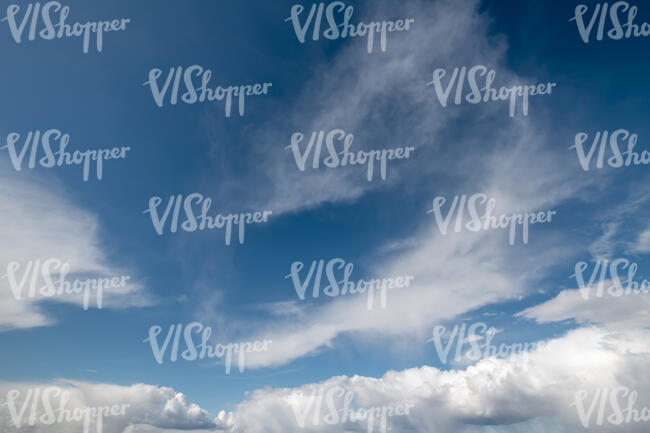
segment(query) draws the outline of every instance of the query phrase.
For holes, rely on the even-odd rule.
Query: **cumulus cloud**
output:
[[[59,417],[58,408],[65,402],[64,409],[74,414],[75,409],[120,406],[114,415],[102,416],[102,433],[157,432],[183,430],[197,432],[214,430],[215,424],[207,412],[194,403],[189,403],[184,395],[170,388],[141,384],[126,386],[65,380],[60,380],[50,383],[22,383],[0,382],[0,397],[4,403],[0,408],[0,425],[5,433],[50,433],[56,431],[81,431],[83,423],[74,421],[59,423],[41,422],[47,410],[43,404],[46,400],[56,412],[54,416]],[[92,429],[97,428],[97,417],[90,416]],[[11,397],[10,392],[15,396],[11,398],[15,412],[12,416],[12,405],[7,404]],[[30,426],[30,414],[34,409],[36,416]],[[38,395],[36,404],[28,397]],[[26,408],[22,417],[18,416],[23,407]],[[52,390],[46,393],[46,389]]]
[[[464,369],[444,371],[428,366],[388,372],[379,378],[338,376],[318,383],[307,384],[294,388],[267,388],[255,390],[231,412],[222,411],[214,418],[196,404],[189,403],[184,395],[170,388],[139,384],[123,386],[62,380],[51,383],[0,383],[0,392],[3,397],[13,390],[20,392],[15,407],[20,410],[29,389],[55,386],[66,390],[70,396],[66,409],[119,405],[128,405],[123,415],[104,417],[104,433],[167,433],[221,431],[230,433],[355,432],[368,431],[369,418],[363,414],[374,413],[372,432],[382,431],[382,414],[386,414],[386,431],[421,431],[443,433],[554,431],[617,432],[621,427],[608,423],[615,414],[615,407],[604,406],[604,426],[597,426],[598,411],[588,415],[588,408],[594,397],[604,390],[626,389],[638,395],[633,407],[638,410],[650,406],[650,381],[643,372],[650,359],[650,338],[644,331],[613,331],[600,327],[589,327],[571,331],[565,336],[548,341],[545,349],[503,358],[488,357]],[[7,433],[50,433],[63,424],[14,427],[8,404],[0,405],[0,424]],[[632,422],[624,426],[626,432],[639,433],[646,431],[646,424]],[[23,420],[27,423],[32,404],[28,402]],[[42,416],[44,408],[38,405],[36,415]],[[582,428],[586,418],[589,428]]]
[[[328,401],[333,402],[334,408],[341,410],[344,406],[344,393],[332,392],[329,401],[325,396],[321,407],[317,404],[320,389],[326,397],[330,389],[341,389],[353,393],[353,409],[389,406],[406,401],[414,403],[409,415],[388,417],[389,431],[463,432],[586,431],[612,432],[621,430],[619,426],[605,424],[602,428],[595,426],[595,417],[591,421],[590,428],[584,430],[575,405],[576,393],[583,391],[592,396],[600,389],[622,387],[637,391],[638,397],[635,407],[639,409],[650,405],[650,382],[642,367],[650,361],[650,340],[647,334],[640,332],[614,332],[601,328],[591,327],[571,331],[565,336],[548,342],[547,349],[525,354],[517,354],[505,359],[487,358],[463,370],[443,371],[427,366],[399,371],[390,371],[380,378],[339,376],[316,384],[307,384],[297,388],[261,389],[254,392],[232,412],[221,414],[217,421],[220,427],[235,433],[280,432],[324,432],[365,431],[368,420],[328,425],[325,421],[329,411]],[[631,423],[624,426],[626,432],[642,432],[648,430],[645,423]],[[306,421],[303,429],[298,422],[303,415]],[[611,415],[614,409],[606,407],[605,416]],[[592,402],[588,397],[585,406]]]

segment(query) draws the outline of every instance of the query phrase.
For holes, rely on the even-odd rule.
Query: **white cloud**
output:
[[[573,431],[621,431],[612,426],[599,429],[582,429],[575,407],[570,406],[579,390],[591,391],[604,387],[626,386],[639,392],[637,408],[650,406],[650,382],[642,367],[650,362],[650,338],[642,332],[612,333],[600,328],[578,329],[563,337],[549,342],[548,349],[526,355],[514,355],[506,359],[487,358],[464,370],[441,371],[427,366],[396,372],[391,370],[379,379],[364,377],[335,377],[318,384],[307,384],[297,388],[261,389],[254,392],[232,412],[221,416],[220,425],[238,433],[271,433],[364,431],[365,423],[350,423],[328,426],[321,421],[316,427],[311,422],[315,404],[307,411],[309,421],[304,429],[299,427],[294,410],[306,410],[310,395],[321,387],[328,389],[339,386],[353,393],[355,406],[359,408],[390,405],[406,400],[413,402],[414,406],[409,416],[389,418],[390,431],[462,432]],[[648,426],[642,423],[625,425],[625,432],[645,432]],[[328,407],[323,402],[321,417],[328,413]],[[335,401],[337,409],[343,407],[340,399]],[[298,398],[298,392],[302,392],[304,397]]]
[[[20,265],[18,277],[22,278],[29,262],[43,261],[54,258],[70,264],[70,273],[65,280],[114,277],[124,275],[132,276],[124,288],[104,289],[104,307],[113,308],[148,305],[151,301],[147,297],[132,270],[120,268],[107,260],[101,244],[97,217],[75,204],[67,197],[63,188],[52,179],[45,180],[34,176],[28,172],[16,172],[1,164],[0,175],[0,239],[4,240],[0,248],[0,276],[6,275],[9,262],[16,262]],[[51,325],[55,320],[41,311],[39,303],[46,299],[56,302],[64,302],[82,306],[82,294],[43,297],[37,289],[34,297],[27,297],[31,278],[18,300],[12,292],[9,278],[0,278],[0,330]],[[36,288],[43,286],[43,278],[37,274]],[[96,302],[92,296],[88,308],[96,308]]]
[[[610,206],[598,214],[597,218],[600,222],[603,234],[590,244],[589,251],[595,260],[600,260],[609,259],[624,247],[627,247],[627,252],[636,253],[644,253],[645,232],[639,234],[635,244],[630,245],[630,243],[625,241],[625,237],[627,233],[622,233],[622,228],[633,227],[637,226],[635,218],[640,211],[642,216],[644,211],[650,198],[650,194],[643,190],[632,190],[624,199],[621,203],[614,206]],[[646,222],[643,217],[642,221]]]
[[[598,389],[624,386],[639,393],[635,408],[650,407],[650,381],[644,373],[650,359],[650,338],[647,333],[634,331],[618,332],[593,327],[571,331],[565,336],[548,342],[546,350],[513,355],[505,359],[487,358],[463,370],[443,371],[427,366],[399,371],[389,371],[379,378],[337,376],[320,383],[306,384],[296,388],[267,388],[255,390],[231,412],[220,412],[215,419],[197,405],[189,403],[183,395],[170,388],[139,384],[123,386],[62,380],[51,383],[0,383],[0,394],[4,397],[9,390],[19,390],[23,397],[29,388],[55,386],[64,387],[72,395],[67,408],[129,404],[124,416],[105,417],[103,432],[108,433],[178,433],[185,431],[200,433],[217,430],[232,433],[291,433],[365,431],[368,422],[360,421],[328,425],[322,418],[330,413],[328,400],[323,401],[320,414],[314,418],[316,400],[310,401],[310,396],[337,387],[352,394],[352,409],[391,406],[409,401],[411,408],[408,415],[388,417],[388,431],[423,431],[441,433],[509,433],[522,433],[526,431],[556,431],[617,432],[621,427],[588,428],[583,429],[574,406],[575,392],[582,390],[591,393]],[[32,428],[13,429],[8,405],[0,406],[0,424],[7,433],[53,433],[56,427],[71,425],[57,424],[47,426],[36,423]],[[624,426],[626,432],[641,433],[648,427],[642,423],[631,423]],[[334,408],[343,408],[342,394],[333,394]],[[304,410],[307,424],[300,428],[297,417]],[[378,420],[374,432],[380,431]],[[613,413],[608,406],[605,415]]]
[[[611,281],[603,281],[594,286],[589,294],[583,289],[585,293],[581,294],[580,290],[564,290],[555,297],[541,304],[531,307],[520,313],[520,315],[541,323],[559,322],[567,320],[574,320],[580,324],[596,323],[606,325],[611,328],[636,329],[650,326],[650,298],[647,293],[637,294],[633,293],[616,296],[609,294],[606,288],[613,286]],[[598,296],[598,291],[602,291],[602,296]]]
[[[650,253],[650,227],[639,234],[637,239],[631,249],[631,252],[636,253]]]
[[[140,425],[131,425],[126,428],[122,433],[188,433],[188,430],[168,429],[163,429],[155,427],[148,425]],[[214,429],[206,430],[202,429],[196,430],[192,429],[190,433],[213,433],[216,431]]]
[[[401,13],[417,18],[415,29],[392,38],[387,53],[368,55],[352,40],[332,62],[314,77],[313,83],[287,117],[291,119],[290,125],[304,132],[337,127],[351,131],[366,131],[366,142],[373,147],[385,147],[392,143],[417,145],[415,160],[402,162],[395,180],[405,185],[417,175],[418,188],[432,192],[428,201],[439,195],[486,193],[498,201],[494,214],[548,210],[579,193],[591,182],[567,159],[567,150],[548,147],[552,135],[546,132],[543,111],[536,112],[534,125],[528,118],[508,118],[507,104],[493,103],[442,108],[427,83],[434,68],[488,64],[497,70],[497,85],[527,82],[508,70],[503,59],[506,48],[502,40],[488,38],[489,18],[478,13],[478,1],[409,2]],[[387,310],[366,311],[364,296],[338,298],[318,307],[300,307],[296,318],[258,323],[254,338],[268,338],[274,341],[268,352],[250,355],[249,367],[280,365],[330,345],[336,336],[345,333],[371,338],[374,332],[390,337],[414,338],[432,325],[491,303],[508,300],[530,293],[531,284],[549,267],[574,254],[577,246],[564,237],[536,235],[539,226],[531,226],[531,245],[510,248],[507,230],[476,233],[452,233],[443,237],[437,232],[433,218],[425,214],[430,202],[422,202],[422,214],[408,215],[404,221],[414,227],[411,238],[404,240],[387,239],[381,257],[372,257],[371,276],[415,275],[413,287],[389,293]],[[353,199],[382,183],[367,184],[361,172],[332,170],[298,172],[288,153],[279,157],[289,138],[284,121],[260,134],[267,176],[252,200],[288,212],[314,207],[323,202]],[[470,115],[478,120],[468,125],[459,141],[447,128],[457,116]],[[387,2],[374,2],[373,16],[385,15]],[[457,167],[457,172],[449,173],[449,166]],[[286,132],[283,139],[276,129]],[[277,136],[284,145],[274,143]],[[293,292],[287,284],[288,297]]]
[[[314,208],[326,202],[352,202],[372,190],[411,179],[417,173],[421,178],[439,168],[446,169],[445,161],[439,159],[436,151],[452,146],[457,147],[458,143],[443,143],[440,134],[459,113],[453,108],[441,108],[431,86],[427,86],[434,68],[482,64],[488,59],[495,62],[502,58],[505,47],[498,41],[474,36],[478,34],[488,35],[488,20],[477,13],[478,1],[471,0],[426,2],[418,0],[402,4],[399,15],[417,19],[412,31],[391,34],[387,51],[367,54],[363,38],[350,38],[332,60],[320,65],[285,111],[273,113],[271,120],[252,131],[243,171],[239,166],[237,176],[220,178],[218,191],[228,203],[241,202],[246,206],[272,209],[276,215]],[[368,182],[364,170],[355,167],[310,169],[310,158],[305,172],[299,171],[290,151],[285,149],[293,132],[302,132],[307,137],[314,131],[328,130],[342,129],[355,135],[353,149],[381,149],[408,146],[416,146],[414,158],[390,163],[388,180]],[[394,4],[386,1],[368,2],[363,14],[356,9],[354,19],[369,21],[369,16],[387,18],[395,13]],[[496,112],[507,121],[507,108],[497,103],[470,107],[485,111],[487,117]],[[498,71],[501,80],[514,79],[506,69]]]
[[[215,424],[207,412],[194,403],[188,403],[185,396],[170,388],[141,384],[135,384],[130,386],[62,380],[49,383],[28,383],[0,382],[0,400],[8,401],[8,391],[19,391],[15,407],[20,411],[30,390],[40,389],[39,393],[42,400],[43,390],[49,387],[54,387],[67,392],[70,399],[64,407],[68,410],[91,408],[102,406],[124,405],[124,411],[116,416],[103,416],[103,433],[142,432],[148,431],[163,432],[180,430],[201,433],[215,428]],[[28,426],[29,417],[33,404],[29,400],[21,428],[16,428],[8,405],[0,406],[0,425],[5,433],[48,433],[62,431],[82,431],[81,423],[69,422],[47,424],[37,421]],[[52,393],[49,401],[53,409],[58,409],[62,399],[61,395]],[[46,413],[40,399],[35,409],[38,418]],[[95,426],[95,417],[90,425]]]
[[[534,283],[553,265],[566,262],[580,247],[569,240],[550,234],[538,235],[539,226],[530,226],[530,245],[522,245],[519,233],[519,246],[508,246],[507,230],[451,233],[444,236],[437,231],[433,218],[429,218],[413,237],[418,242],[406,242],[411,248],[377,260],[369,276],[415,275],[412,287],[389,291],[387,309],[366,310],[366,295],[338,297],[318,307],[301,307],[306,310],[294,317],[262,324],[256,337],[274,340],[269,351],[251,355],[247,362],[250,367],[280,365],[330,345],[336,336],[346,332],[370,340],[374,332],[388,338],[415,339],[433,325],[489,304],[506,301],[530,294]],[[543,149],[543,136],[530,132],[526,121],[516,121],[506,142],[512,147],[505,158],[502,152],[487,155],[481,160],[473,161],[472,171],[484,174],[462,192],[470,194],[481,190],[498,201],[494,214],[533,211],[552,209],[584,187],[583,181],[571,182],[571,172],[562,169],[561,155]],[[292,293],[288,282],[287,292]]]

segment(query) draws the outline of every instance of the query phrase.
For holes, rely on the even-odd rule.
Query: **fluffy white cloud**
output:
[[[464,370],[441,371],[427,366],[396,372],[392,370],[379,379],[364,377],[335,377],[318,384],[304,385],[298,388],[261,389],[254,392],[231,413],[220,415],[219,425],[235,433],[280,432],[327,432],[364,431],[368,421],[350,422],[328,425],[324,417],[329,414],[329,407],[324,399],[316,424],[313,417],[318,401],[309,397],[318,394],[319,389],[327,390],[339,387],[352,392],[354,405],[357,409],[392,405],[405,401],[414,403],[410,415],[389,417],[389,431],[421,431],[441,433],[552,431],[646,432],[648,423],[630,423],[623,426],[605,425],[601,428],[594,427],[597,414],[592,415],[589,428],[583,429],[576,406],[572,406],[579,391],[588,392],[583,407],[588,408],[597,390],[622,386],[638,392],[637,409],[650,406],[650,380],[644,372],[650,360],[650,336],[642,332],[612,332],[602,328],[587,328],[572,331],[565,336],[548,342],[548,349],[527,354],[518,354],[505,359],[487,358]],[[333,400],[335,409],[343,409],[343,395],[335,394]],[[300,427],[296,413],[300,414],[307,413],[305,428]],[[613,409],[606,405],[605,416],[612,415]]]
[[[151,431],[158,432],[179,430],[200,432],[216,428],[215,424],[207,412],[194,403],[188,403],[184,395],[170,388],[141,384],[126,386],[63,380],[50,383],[22,383],[0,382],[0,399],[6,403],[11,397],[8,393],[13,392],[15,396],[12,400],[17,413],[26,408],[23,417],[17,417],[21,421],[19,429],[11,412],[12,406],[5,403],[0,409],[0,425],[5,433],[48,433],[62,431],[82,431],[83,427],[81,422],[46,423],[41,417],[47,414],[43,401],[49,401],[56,417],[60,416],[58,410],[64,399],[63,394],[53,392],[44,395],[44,390],[52,387],[66,393],[69,398],[64,408],[72,413],[77,409],[119,406],[120,408],[116,415],[102,416],[102,433],[138,432]],[[98,417],[90,416],[92,431],[96,431]],[[40,395],[36,405],[27,397],[35,395],[37,389]],[[36,414],[35,421],[30,424],[29,418],[33,406]]]
[[[0,392],[3,397],[11,390],[19,391],[17,410],[21,409],[29,388],[63,387],[71,395],[66,409],[119,405],[128,405],[123,415],[104,417],[103,433],[167,433],[221,431],[232,433],[367,432],[368,419],[341,421],[347,392],[351,411],[356,415],[376,407],[373,431],[380,432],[382,407],[409,406],[408,414],[390,416],[386,410],[387,431],[421,431],[441,433],[555,431],[618,432],[640,433],[647,431],[647,424],[632,422],[621,427],[608,423],[615,411],[612,406],[604,405],[604,426],[597,426],[598,410],[581,421],[580,413],[588,410],[598,392],[623,387],[638,394],[634,409],[650,408],[650,380],[644,373],[650,359],[650,336],[640,331],[610,331],[604,328],[591,327],[572,331],[562,337],[549,341],[545,350],[513,355],[505,359],[486,358],[462,370],[443,371],[429,366],[388,372],[379,378],[338,376],[319,383],[306,384],[296,388],[257,389],[231,412],[221,411],[215,419],[197,405],[189,403],[183,395],[169,388],[140,384],[126,386],[70,381],[47,383],[0,383]],[[8,404],[0,405],[0,425],[7,433],[54,433],[61,426],[82,428],[74,424],[32,425],[15,429]],[[587,397],[576,407],[577,392],[584,392]],[[27,423],[31,407],[29,402],[23,419]],[[38,416],[45,413],[40,405],[36,410]],[[338,423],[331,409],[338,411]],[[589,422],[589,428],[582,428],[585,421]],[[319,403],[320,390],[324,399]]]

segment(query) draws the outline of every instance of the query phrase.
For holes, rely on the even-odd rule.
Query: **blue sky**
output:
[[[106,33],[102,52],[83,53],[79,39],[13,41],[6,21],[0,23],[0,51],[5,59],[0,87],[0,135],[4,146],[8,133],[56,128],[71,135],[71,150],[131,146],[127,159],[106,161],[103,179],[83,182],[78,166],[13,170],[6,148],[0,152],[4,262],[59,257],[86,269],[132,275],[135,291],[113,297],[105,308],[84,310],[75,302],[22,302],[16,311],[40,313],[49,323],[17,324],[10,312],[15,302],[3,284],[6,320],[0,321],[0,382],[45,383],[58,379],[129,386],[139,383],[172,388],[214,416],[222,409],[236,412],[247,391],[298,387],[340,376],[382,377],[385,373],[429,366],[448,371],[459,366],[441,364],[429,339],[433,325],[483,321],[500,330],[495,341],[506,343],[568,338],[574,330],[605,329],[618,318],[519,312],[553,301],[563,291],[577,288],[570,276],[577,261],[624,257],[638,263],[638,279],[650,278],[648,206],[648,166],[582,171],[572,146],[576,133],[625,129],[640,136],[637,151],[648,149],[647,38],[582,42],[572,21],[576,2],[438,0],[354,2],[354,21],[416,19],[412,31],[390,33],[387,51],[368,54],[361,39],[299,42],[287,18],[296,1],[70,2],[70,21],[130,18],[126,31]],[[278,342],[281,352],[240,373],[225,374],[223,366],[209,360],[156,364],[146,339],[150,326],[196,321],[212,327],[215,343],[265,338]],[[387,310],[368,314],[346,297],[299,301],[289,279],[291,262],[338,258],[354,263],[355,279],[414,274],[416,286],[410,292],[389,294]],[[433,197],[480,193],[496,195],[504,213],[556,209],[553,223],[532,226],[528,245],[508,246],[506,231],[438,235],[430,210]],[[288,150],[291,133],[338,129],[353,133],[356,146],[365,150],[415,146],[413,159],[390,162],[387,180],[366,181],[364,169],[353,167],[299,171]],[[531,97],[529,116],[508,117],[506,102],[441,107],[429,82],[433,69],[479,65],[496,69],[496,84],[557,82],[552,95]],[[212,214],[272,209],[269,223],[247,226],[245,243],[225,246],[221,230],[157,234],[146,211],[150,197],[197,193],[213,198]],[[212,70],[212,85],[273,82],[268,96],[247,97],[245,116],[224,116],[221,102],[156,106],[146,82],[151,69],[193,65]],[[650,21],[650,9],[639,0],[637,22]],[[644,315],[645,299],[634,313]]]

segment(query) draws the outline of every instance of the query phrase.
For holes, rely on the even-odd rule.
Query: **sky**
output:
[[[586,395],[585,407],[605,391],[637,396],[636,409],[650,407],[648,293],[599,296],[579,285],[575,268],[585,262],[585,280],[599,264],[619,262],[620,280],[634,266],[634,281],[650,280],[650,194],[647,164],[595,167],[599,152],[615,159],[612,143],[596,150],[587,171],[582,166],[576,139],[583,133],[586,154],[598,134],[618,132],[621,152],[635,136],[637,154],[649,150],[647,71],[650,66],[646,37],[596,40],[599,16],[586,44],[579,25],[588,26],[598,1],[425,0],[332,2],[338,24],[343,22],[343,7],[353,6],[352,24],[413,19],[408,30],[388,32],[383,51],[379,32],[369,53],[367,37],[326,39],[327,17],[323,14],[320,38],[314,41],[311,24],[302,43],[298,34],[315,3],[298,1],[68,1],[50,4],[52,20],[68,5],[67,24],[128,19],[123,30],[104,32],[100,51],[93,33],[86,53],[82,37],[29,40],[30,27],[46,29],[42,21],[22,19],[30,3],[16,0],[0,11],[0,52],[4,58],[0,88],[0,378],[0,430],[10,432],[84,431],[80,423],[16,423],[9,402],[17,390],[21,404],[30,390],[56,387],[71,394],[70,407],[129,404],[125,414],[104,418],[105,433],[160,433],[221,431],[231,433],[369,431],[368,421],[317,422],[309,395],[331,391],[339,407],[349,392],[357,409],[411,403],[410,413],[388,418],[389,432],[646,432],[649,420],[616,423],[616,417],[585,422],[577,396]],[[15,276],[49,259],[70,265],[67,281],[129,276],[125,284],[104,289],[101,309],[92,296],[87,310],[81,294],[17,296]],[[192,322],[211,329],[210,346],[270,340],[263,350],[247,353],[242,369],[235,354],[230,370],[222,358],[156,360],[156,351],[180,324],[184,330]],[[169,219],[160,235],[155,228],[173,196],[209,198],[209,216],[269,211],[264,221],[246,224],[244,238],[234,222],[229,244],[224,228],[171,232]],[[196,65],[210,71],[209,88],[271,83],[264,94],[246,96],[243,111],[236,94],[229,115],[224,100],[183,103],[184,77],[179,77],[179,103],[171,104],[171,89],[160,107],[155,100],[171,70]],[[467,71],[478,64],[495,71],[494,88],[555,83],[549,94],[530,96],[525,114],[520,97],[511,117],[507,100],[456,104],[457,87],[447,87],[455,68]],[[494,216],[555,211],[549,222],[532,224],[525,243],[520,225],[512,243],[507,229],[467,230],[449,210],[455,197],[477,195],[494,201]],[[331,143],[341,152],[347,139],[353,152],[413,147],[408,157],[388,160],[384,177],[377,161],[370,181],[366,165],[326,167],[327,139],[317,168],[310,153],[302,170],[298,158],[319,131],[338,131]],[[123,157],[104,160],[100,180],[93,161],[86,181],[82,165],[29,166],[31,148],[45,158],[44,147],[23,147],[30,132],[51,130],[51,149],[68,133],[68,152],[127,147]],[[369,311],[368,293],[313,297],[314,282],[306,279],[313,262],[323,261],[321,291],[329,284],[325,268],[330,264],[340,282],[348,263],[352,281],[411,276],[408,287],[388,289],[383,307],[378,292]],[[488,346],[528,344],[531,350],[468,357],[472,341]],[[639,0],[617,2],[621,23],[627,22],[627,8],[638,7],[635,24],[650,22],[650,7]],[[462,334],[466,347],[445,346],[472,324],[495,333]],[[444,196],[441,217],[451,216],[448,233],[441,232],[434,202]],[[452,92],[444,105],[434,84],[437,70],[445,70],[440,89]],[[303,300],[294,286],[292,271],[307,288]],[[605,36],[612,26],[609,15],[603,15]],[[25,26],[19,44],[14,36],[22,21]],[[301,411],[307,411],[309,423],[300,426]],[[580,20],[574,19],[581,4],[587,8]],[[178,203],[181,225],[187,205]],[[603,287],[618,277],[605,273]],[[26,152],[21,165],[12,152]],[[153,70],[161,75],[151,86]]]

